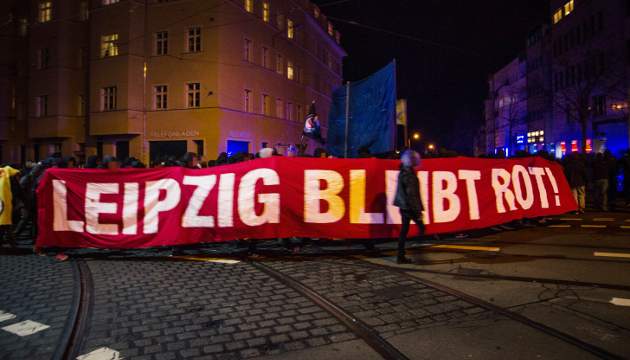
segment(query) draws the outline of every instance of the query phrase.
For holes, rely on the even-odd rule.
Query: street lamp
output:
[[[412,136],[414,138],[412,139],[416,141],[420,140],[421,136],[419,132],[414,132]]]
[[[413,147],[411,145],[412,141],[418,141],[421,139],[421,135],[420,132],[416,131],[407,139],[407,147],[409,148]]]
[[[435,149],[435,145],[433,144],[429,144],[427,147],[429,151],[429,152],[433,152]]]

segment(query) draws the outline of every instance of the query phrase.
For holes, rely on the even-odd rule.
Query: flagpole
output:
[[[348,158],[348,140],[349,124],[350,100],[350,81],[346,81],[346,97],[345,118],[345,141],[344,154],[344,158]]]

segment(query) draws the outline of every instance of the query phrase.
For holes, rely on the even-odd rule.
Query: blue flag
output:
[[[396,84],[395,61],[385,67],[367,78],[351,84],[350,89],[348,139],[348,157],[355,157],[359,156],[359,150],[373,154],[384,153],[395,149]],[[337,157],[344,157],[346,124],[346,86],[341,86],[333,91],[328,124],[328,135],[327,146],[329,153]]]

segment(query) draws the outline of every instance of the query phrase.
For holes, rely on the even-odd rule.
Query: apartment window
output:
[[[284,104],[282,99],[278,98],[277,100],[276,98],[276,117],[280,118],[284,118],[285,117],[284,110]]]
[[[102,0],[102,4],[105,5],[111,5],[119,2],[119,0]]]
[[[19,20],[19,29],[18,29],[20,37],[24,37],[27,35],[28,31],[28,23],[27,19],[23,18],[22,18],[20,19]]]
[[[294,23],[292,19],[287,18],[287,38],[292,39],[294,39],[295,35],[295,32]]]
[[[200,52],[201,50],[201,27],[193,27],[188,29],[188,35],[187,33],[188,43],[188,52]]]
[[[48,116],[48,95],[42,95],[44,96],[40,96],[36,97],[36,116],[39,117],[43,117]]]
[[[565,2],[564,9],[564,15],[566,16],[570,14],[574,9],[574,0],[571,0],[566,3]]]
[[[562,9],[558,9],[553,15],[553,24],[556,24],[562,20],[563,14]]]
[[[297,112],[297,120],[299,121],[303,119],[304,119],[303,108],[301,104],[297,104],[296,106]]]
[[[289,102],[288,101],[286,108],[286,115],[287,119],[293,121],[294,119],[294,108],[293,103]]]
[[[89,6],[88,1],[81,1],[79,5],[79,17],[80,21],[87,21],[89,17]]]
[[[247,12],[253,13],[254,9],[254,1],[252,0],[244,0],[244,7]]]
[[[269,95],[265,94],[263,94],[262,97],[262,113],[267,116],[272,116],[271,109],[271,98]]]
[[[200,107],[200,83],[187,83],[187,107],[190,108],[196,108]]]
[[[594,96],[593,99],[593,111],[594,115],[605,115],[606,111],[606,98],[603,94],[599,96]]]
[[[156,54],[159,55],[167,55],[168,53],[168,32],[166,31],[160,31],[162,32],[157,32],[155,36],[156,46]]]
[[[283,30],[284,28],[284,18],[283,14],[279,13],[276,16],[276,20],[277,26],[279,30]]]
[[[101,57],[110,57],[119,55],[119,51],[118,42],[119,37],[118,34],[112,34],[106,35],[101,36]]]
[[[244,111],[247,112],[251,112],[253,111],[252,96],[252,91],[248,89],[244,89]]]
[[[101,111],[109,111],[116,110],[117,106],[117,87],[106,87],[101,89]]]
[[[330,36],[334,36],[334,31],[333,24],[330,22],[328,22],[327,27],[328,33]]]
[[[155,110],[166,110],[168,106],[168,87],[165,85],[158,85],[154,87],[155,101],[154,106]]]
[[[277,73],[282,75],[284,72],[284,68],[283,57],[281,54],[277,54],[276,57],[276,71]]]
[[[269,50],[270,49],[264,46],[262,48],[262,66],[265,68],[270,68]]]
[[[243,48],[243,60],[249,62],[253,62],[253,44],[251,40],[246,38],[244,39]]]
[[[263,0],[262,5],[262,17],[264,22],[269,22],[270,20],[270,5],[269,0]]]
[[[39,2],[38,13],[38,20],[41,24],[42,23],[48,22],[52,20],[52,1],[41,1]]]
[[[293,80],[295,79],[295,75],[294,66],[292,62],[293,61],[288,60],[287,63],[287,77],[289,80]]]
[[[77,115],[80,116],[85,116],[86,114],[86,109],[85,98],[83,95],[79,95],[77,101],[78,101],[77,108]]]
[[[50,50],[47,48],[42,48],[37,51],[37,68],[41,70],[49,67],[50,59]]]

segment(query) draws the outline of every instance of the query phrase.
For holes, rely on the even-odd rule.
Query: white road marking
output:
[[[584,228],[605,228],[608,226],[606,225],[586,225],[582,224],[581,227]]]
[[[9,332],[22,337],[27,336],[34,334],[38,332],[49,328],[49,326],[41,323],[30,320],[26,320],[24,321],[7,326],[3,327],[2,329]]]
[[[77,357],[77,360],[119,360],[123,359],[118,351],[105,347],[101,347],[91,352]]]
[[[571,226],[572,225],[564,224],[560,224],[556,225],[550,225],[547,227],[552,228],[570,228]]]
[[[432,248],[445,249],[459,249],[463,250],[482,251],[499,252],[501,248],[497,247],[490,247],[478,246],[456,245],[435,245],[430,247]]]
[[[0,310],[0,322],[7,321],[5,320],[10,320],[16,318],[16,315]]]
[[[621,229],[630,229],[630,226],[623,225],[622,224]]]
[[[177,256],[172,258],[189,260],[194,261],[198,261],[214,263],[231,264],[237,264],[241,262],[239,260],[220,258],[207,258],[203,257],[185,256]]]
[[[630,253],[622,253],[604,252],[594,252],[594,256],[605,257],[609,257],[626,258],[630,258]]]
[[[561,218],[558,220],[563,221],[583,221],[583,219],[581,218]]]
[[[613,297],[610,302],[611,304],[619,306],[625,306],[630,307],[630,299],[623,298],[619,298]]]
[[[597,222],[611,222],[615,221],[615,218],[594,218],[593,220]]]

